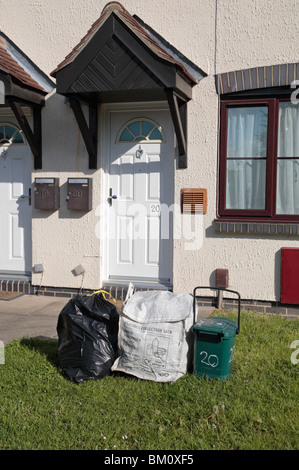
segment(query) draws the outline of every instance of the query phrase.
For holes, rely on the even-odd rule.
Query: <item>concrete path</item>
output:
[[[57,334],[56,329],[59,313],[69,300],[68,298],[53,297],[30,295],[23,295],[9,300],[0,299],[0,341],[6,344],[15,339],[41,337],[48,339],[52,339],[57,338]]]
[[[0,341],[6,344],[15,339],[30,338],[40,337],[46,339],[57,339],[57,333],[56,329],[59,314],[69,299],[64,297],[53,297],[30,295],[22,295],[15,298],[8,295],[0,297]],[[197,320],[204,317],[208,317],[211,313],[213,309],[208,307],[199,307],[198,310]],[[117,308],[121,309],[121,302],[118,302]]]

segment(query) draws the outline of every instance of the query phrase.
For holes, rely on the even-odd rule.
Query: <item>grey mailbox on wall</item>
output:
[[[55,210],[59,209],[59,178],[35,178],[34,190],[35,200],[35,208],[43,210]]]
[[[67,201],[67,205],[68,209],[75,210],[90,211],[92,208],[92,178],[68,178]]]

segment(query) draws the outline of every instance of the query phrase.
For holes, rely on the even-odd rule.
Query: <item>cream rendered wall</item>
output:
[[[67,209],[67,178],[88,177],[93,178],[93,206],[94,210],[100,203],[101,193],[101,170],[88,170],[88,155],[72,111],[69,105],[65,103],[65,98],[54,93],[48,99],[43,112],[43,167],[42,171],[33,172],[32,183],[36,177],[59,177],[60,195],[60,208],[56,212],[33,209],[32,234],[32,252],[33,264],[43,264],[44,272],[41,285],[61,287],[81,287],[82,275],[74,276],[71,271],[80,264],[85,268],[83,287],[95,289],[100,288],[100,243],[95,234],[97,220],[94,211],[72,211]],[[41,274],[33,274],[33,284],[40,285]]]
[[[299,17],[297,0],[183,0],[123,0],[123,5],[132,14],[136,14],[208,74],[194,89],[193,99],[188,106],[188,169],[176,171],[175,190],[175,200],[179,204],[180,188],[185,187],[203,187],[208,189],[208,214],[204,216],[204,237],[201,249],[187,250],[184,237],[174,241],[174,290],[178,292],[190,291],[195,285],[213,284],[215,268],[229,268],[231,288],[238,290],[245,299],[279,300],[279,251],[282,246],[299,246],[299,239],[293,238],[218,235],[211,226],[216,215],[217,179],[218,98],[215,91],[213,74],[250,67],[298,61],[297,34]],[[0,27],[45,73],[50,73],[81,39],[100,14],[107,1],[100,0],[22,0],[0,0]],[[101,250],[100,243],[95,234],[95,228],[100,219],[93,211],[80,217],[69,214],[64,205],[60,210],[45,216],[35,211],[33,222],[33,263],[43,263],[45,267],[44,285],[79,287],[82,279],[73,277],[71,271],[78,263],[86,266],[85,287],[98,288],[101,282]],[[54,94],[47,101],[43,114],[44,167],[42,172],[35,172],[33,176],[59,176],[62,187],[62,201],[66,192],[65,183],[69,176],[93,175],[94,208],[100,203],[102,170],[89,171],[86,151],[70,109],[64,102],[63,98]],[[39,284],[40,276],[33,276],[33,282]]]
[[[178,202],[180,187],[203,187],[208,189],[208,213],[204,218],[204,235],[202,247],[198,250],[188,251],[178,248],[183,246],[182,240],[176,242],[174,261],[174,286],[177,291],[186,292],[198,285],[215,285],[215,268],[229,268],[230,288],[239,291],[243,299],[256,299],[274,301],[280,301],[280,249],[284,246],[299,247],[298,238],[290,237],[217,234],[212,226],[213,220],[216,216],[217,194],[218,99],[215,92],[214,77],[208,76],[194,90],[193,101],[189,103],[188,125],[189,162],[188,169],[176,173],[176,197]],[[298,61],[298,50],[296,43],[299,16],[296,1],[238,1],[230,0],[218,2],[216,34],[211,41],[216,37],[214,63],[210,56],[210,74],[252,67]],[[197,174],[193,169],[198,168]]]

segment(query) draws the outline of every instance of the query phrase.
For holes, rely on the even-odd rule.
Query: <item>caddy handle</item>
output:
[[[239,334],[240,328],[240,323],[241,303],[241,297],[239,293],[239,292],[225,288],[217,287],[209,287],[199,286],[194,288],[193,293],[193,314],[194,318],[193,319],[195,325],[196,313],[196,293],[197,289],[206,289],[215,290],[219,291],[219,290],[235,294],[238,298],[238,326],[235,334]]]

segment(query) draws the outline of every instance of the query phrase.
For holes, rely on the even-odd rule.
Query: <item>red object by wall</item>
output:
[[[299,248],[282,248],[281,251],[281,303],[290,304],[299,304]]]

